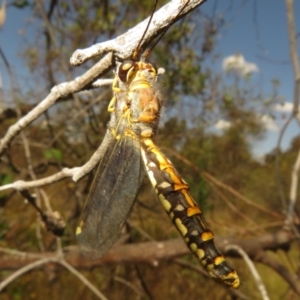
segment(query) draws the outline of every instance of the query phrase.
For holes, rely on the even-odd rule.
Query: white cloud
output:
[[[275,132],[279,130],[279,127],[273,118],[268,115],[260,115],[262,116],[258,116],[258,117],[263,125],[266,129],[271,131],[275,131]],[[214,128],[215,128],[219,130],[225,130],[229,128],[232,124],[231,122],[224,120],[220,119],[215,123]]]
[[[261,116],[260,117],[261,121],[265,127],[267,129],[273,131],[278,131],[279,129],[279,128],[275,121],[274,120],[274,119],[267,115],[263,115]]]
[[[223,59],[223,64],[222,62],[223,69],[227,72],[232,70],[243,76],[256,72],[259,72],[259,69],[257,65],[253,63],[247,62],[242,54],[238,53],[237,54],[229,56]]]
[[[216,129],[223,130],[229,128],[231,126],[231,122],[223,120],[218,120],[214,126]]]
[[[284,113],[292,112],[293,108],[293,103],[289,102],[285,102],[281,104],[277,104],[274,106],[274,110],[280,112],[286,112]]]

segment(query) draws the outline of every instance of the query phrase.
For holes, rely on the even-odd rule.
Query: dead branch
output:
[[[225,249],[237,251],[239,254],[243,259],[247,265],[252,274],[259,291],[260,291],[261,295],[263,300],[268,300],[270,299],[268,295],[267,291],[259,274],[254,264],[249,257],[245,251],[240,247],[239,246],[230,244]]]
[[[256,253],[256,261],[265,264],[278,273],[278,275],[282,277],[297,294],[300,295],[300,290],[299,277],[296,275],[290,272],[285,266],[281,264],[276,260],[262,251]]]
[[[87,72],[71,81],[59,84],[53,87],[49,95],[25,116],[9,128],[6,134],[0,141],[0,157],[8,147],[13,138],[40,116],[44,112],[48,109],[54,104],[61,98],[66,97],[81,90],[86,88],[94,82],[98,78],[109,70],[113,64],[112,57],[114,56],[110,53],[109,53],[89,70]]]
[[[71,168],[64,168],[63,170],[52,175],[44,178],[31,181],[25,181],[21,180],[13,182],[14,183],[4,185],[0,187],[0,192],[8,189],[14,189],[20,191],[26,190],[32,188],[39,187],[57,182],[66,178],[70,177],[76,182],[90,172],[97,164],[103,155],[104,151],[111,140],[111,134],[108,130],[107,133],[101,144],[90,159],[90,160],[80,167]]]
[[[113,52],[115,56],[122,60],[130,58],[138,45],[144,32],[149,20],[149,17],[141,23],[114,39],[101,43],[97,44],[85,49],[79,49],[75,51],[70,60],[71,65],[80,65],[93,57],[102,55],[109,52]],[[172,0],[160,9],[154,14],[150,25],[145,35],[141,45],[143,49],[156,37],[166,28],[170,26],[177,21],[205,2],[205,0],[197,0],[188,2],[180,0]],[[180,10],[184,7],[183,11]]]
[[[250,205],[272,216],[279,219],[283,219],[283,215],[268,209],[261,205],[249,199],[231,187],[220,181],[216,178],[207,172],[203,171],[189,160],[184,157],[174,150],[169,148],[164,148],[170,153],[190,167],[191,167],[196,171],[208,181],[210,181],[217,186],[221,187],[229,192],[241,200]]]
[[[293,68],[294,72],[294,85],[293,106],[293,110],[290,116],[297,117],[299,111],[300,91],[300,70],[298,53],[296,35],[295,25],[294,10],[294,5],[293,0],[286,0],[286,6],[288,26],[289,45],[290,49],[290,55]],[[298,179],[298,175],[300,164],[300,156],[298,152],[298,156],[295,163],[293,168],[290,192],[290,201],[287,213],[286,219],[288,223],[292,222],[297,193]]]
[[[105,264],[134,263],[145,263],[154,266],[158,266],[160,261],[165,260],[171,260],[190,253],[189,249],[181,238],[157,242],[153,241],[143,243],[127,244],[122,245],[116,244],[108,253],[98,260],[89,260],[85,259],[79,254],[78,250],[71,250],[65,253],[65,259],[72,267],[80,269],[90,269],[101,266]],[[234,250],[226,248],[229,245],[234,244],[244,250],[253,261],[263,263],[274,269],[294,290],[294,291],[300,295],[300,284],[297,276],[293,274],[286,268],[266,255],[264,251],[269,250],[275,251],[280,250],[288,251],[291,244],[296,238],[292,231],[284,230],[280,230],[274,233],[270,233],[246,240],[241,240],[233,238],[228,239],[226,238],[215,237],[216,244],[222,253],[229,257],[240,258],[240,255]],[[0,266],[2,270],[15,270],[25,266],[39,259],[53,257],[54,253],[32,254],[27,255],[23,253],[20,257],[15,251],[10,255],[6,254],[0,257]],[[52,266],[57,269],[60,266]]]
[[[291,178],[290,197],[290,201],[288,209],[287,214],[286,220],[288,224],[292,224],[293,222],[293,216],[297,198],[298,182],[299,177],[300,159],[300,152],[299,150],[296,161],[293,167]]]

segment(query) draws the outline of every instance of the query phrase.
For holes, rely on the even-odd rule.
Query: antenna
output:
[[[155,3],[152,10],[148,23],[145,30],[144,31],[144,32],[138,44],[138,45],[134,51],[133,56],[132,56],[134,61],[135,60],[137,55],[138,55],[138,53],[140,49],[139,49],[142,42],[148,30],[150,25],[155,11],[158,3],[158,0],[155,0]]]
[[[177,21],[177,19],[181,14],[186,7],[190,2],[190,0],[188,0],[182,7],[178,13],[176,17],[174,22],[170,24],[163,30],[161,34],[150,48],[146,49],[147,50],[143,53],[143,57],[146,58],[148,57],[154,48],[172,25]],[[144,34],[145,36],[145,33]]]

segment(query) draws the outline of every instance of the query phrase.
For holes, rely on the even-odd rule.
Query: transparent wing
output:
[[[126,220],[135,199],[145,173],[140,151],[140,143],[132,138],[125,136],[119,140],[113,139],[107,148],[100,163],[82,213],[79,225],[76,232],[78,244],[81,252],[84,256],[94,259],[98,258],[105,254],[116,240],[119,238],[121,229]]]

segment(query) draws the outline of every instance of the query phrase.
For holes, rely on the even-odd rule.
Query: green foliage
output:
[[[50,148],[52,149],[47,149],[44,153],[45,158],[49,159],[50,160],[54,160],[59,163],[61,163],[63,159],[63,154],[61,150],[60,149]]]
[[[13,176],[11,170],[8,170],[7,173],[0,174],[0,186],[8,184],[12,182],[13,182]],[[7,192],[3,192],[5,191],[1,192],[0,193],[0,207],[4,206],[5,202],[7,198]],[[0,237],[1,235],[2,228],[1,218],[0,221]]]
[[[37,47],[33,46],[26,48],[26,51],[25,56],[26,54],[28,68],[32,71],[34,71],[36,70],[39,58],[39,49]]]
[[[21,290],[19,288],[15,287],[12,292],[12,294],[13,300],[20,300],[22,299]]]
[[[13,177],[11,173],[12,172],[8,172],[10,173],[0,174],[0,185],[3,185],[13,182]]]
[[[25,0],[16,0],[11,3],[9,4],[15,6],[16,8],[23,9],[30,5],[29,1]]]

